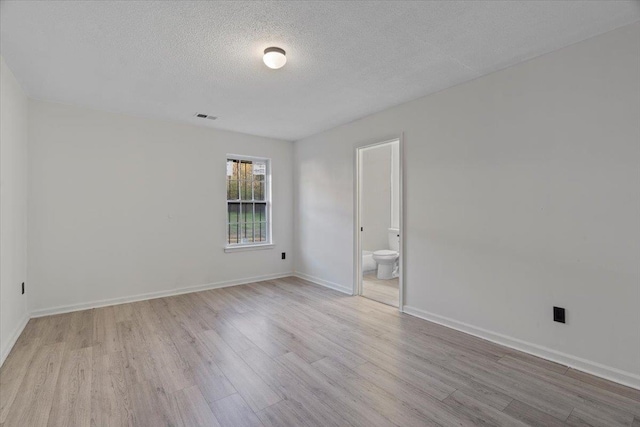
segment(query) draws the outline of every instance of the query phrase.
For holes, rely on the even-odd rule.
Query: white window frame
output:
[[[270,249],[274,247],[272,235],[272,211],[271,170],[271,158],[231,154],[227,154],[224,160],[225,181],[225,231],[224,235],[225,243],[224,248],[225,252],[231,252],[266,249]],[[229,225],[229,220],[228,207],[229,203],[242,203],[242,200],[231,200],[227,199],[227,188],[226,184],[227,180],[227,164],[228,160],[248,161],[257,162],[264,162],[266,166],[265,182],[266,222],[267,231],[266,232],[266,242],[260,242],[236,243],[230,244],[228,235]],[[246,200],[243,202],[262,202],[263,201],[250,200]]]

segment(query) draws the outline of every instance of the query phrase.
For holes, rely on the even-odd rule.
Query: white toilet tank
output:
[[[399,234],[399,229],[393,228],[389,228],[388,231],[388,237],[389,249],[394,251],[399,252],[399,243],[400,239]]]

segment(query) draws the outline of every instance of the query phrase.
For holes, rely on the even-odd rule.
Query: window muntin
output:
[[[267,244],[271,242],[270,225],[269,160],[265,159],[243,157],[227,156],[226,178],[227,192],[227,223],[226,242],[227,246],[237,246]]]

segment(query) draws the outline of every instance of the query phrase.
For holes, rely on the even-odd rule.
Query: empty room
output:
[[[419,426],[546,426],[640,427],[640,1],[114,1],[0,1],[0,427],[77,426],[265,426],[326,427]]]

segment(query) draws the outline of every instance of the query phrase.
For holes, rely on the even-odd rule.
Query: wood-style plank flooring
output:
[[[546,426],[640,426],[640,392],[400,313],[396,309],[359,297],[351,297],[293,278],[283,279],[46,317],[31,320],[0,371],[0,426],[82,426],[469,426],[473,425]]]
[[[362,288],[362,296],[397,308],[399,305],[399,279],[395,278],[387,280],[378,279],[376,273],[374,272],[363,275]]]

